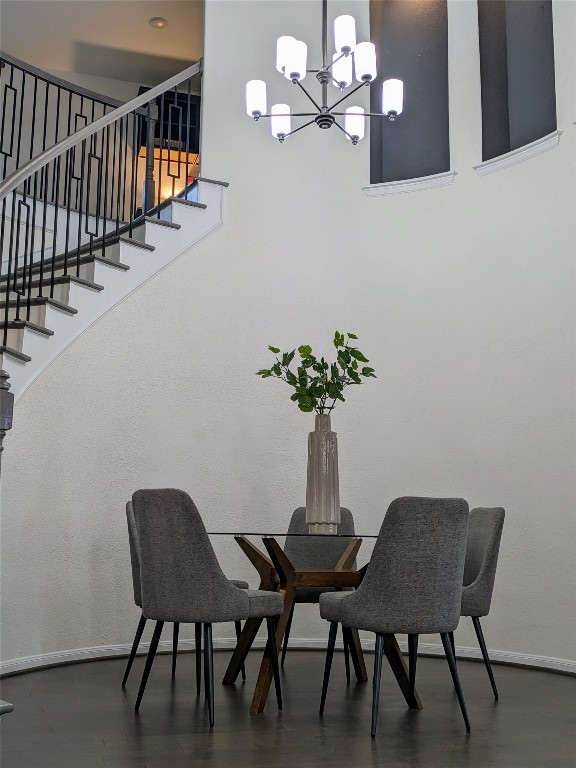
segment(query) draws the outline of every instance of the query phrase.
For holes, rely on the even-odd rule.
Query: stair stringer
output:
[[[32,359],[25,361],[17,358],[8,352],[0,353],[0,365],[10,376],[11,391],[17,400],[45,369],[73,342],[104,315],[173,262],[188,252],[223,224],[223,194],[226,184],[204,180],[198,180],[198,202],[205,204],[206,208],[195,207],[174,201],[169,205],[170,215],[165,214],[162,218],[179,225],[178,229],[147,221],[141,227],[143,231],[134,234],[133,242],[123,238],[119,243],[119,261],[130,268],[126,272],[99,262],[95,265],[94,282],[104,287],[101,291],[71,283],[68,304],[78,311],[73,316],[50,306],[46,310],[46,327],[55,332],[49,337],[29,328],[23,329],[22,354]],[[143,242],[154,250],[142,247]]]

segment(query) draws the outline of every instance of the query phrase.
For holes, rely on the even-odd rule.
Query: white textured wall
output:
[[[573,63],[575,3],[556,3],[559,128],[564,131],[558,149],[482,179],[471,169],[480,159],[479,86],[474,2],[450,3],[452,168],[458,172],[452,187],[371,200],[359,188],[368,181],[368,142],[354,149],[340,134],[309,129],[281,146],[244,116],[243,85],[250,77],[269,76],[270,90],[280,101],[290,86],[273,77],[274,38],[284,32],[318,42],[320,3],[208,2],[206,13],[203,149],[203,175],[228,180],[224,227],[117,307],[64,352],[19,400],[3,459],[3,572],[2,597],[3,659],[131,641],[137,617],[131,595],[124,503],[138,486],[178,486],[191,492],[211,530],[285,530],[292,509],[304,500],[306,434],[313,421],[290,404],[285,384],[257,379],[253,372],[269,362],[268,343],[290,348],[305,341],[328,353],[334,329],[355,331],[379,378],[351,390],[332,418],[339,435],[342,502],[353,510],[360,532],[376,532],[389,501],[400,494],[464,496],[471,505],[503,505],[507,513],[493,608],[484,628],[492,649],[574,660],[575,431],[574,426],[575,87]],[[293,637],[325,638],[326,627],[307,606],[295,618]],[[256,577],[239,550],[217,543],[228,575]],[[366,35],[367,5],[352,3]],[[464,629],[458,642],[474,646],[471,630]]]

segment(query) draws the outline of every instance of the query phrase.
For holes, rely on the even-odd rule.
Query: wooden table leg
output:
[[[251,714],[258,714],[263,712],[268,696],[273,678],[271,662],[271,659],[265,655],[262,660],[250,709]],[[295,589],[291,587],[279,590],[284,597],[284,609],[279,618],[276,631],[276,640],[277,652],[281,649],[286,629],[295,599]]]
[[[257,633],[263,620],[262,618],[253,618],[246,621],[237,643],[236,647],[230,660],[224,677],[222,683],[224,685],[234,685],[247,656],[251,648]]]
[[[404,658],[399,647],[395,636],[391,634],[386,634],[384,638],[384,653],[396,678],[398,684],[410,709],[422,709],[422,705],[416,690],[413,697],[410,691],[408,671]]]
[[[235,683],[239,673],[256,636],[262,622],[262,618],[247,619],[241,633],[222,682],[223,685],[231,685]],[[260,575],[260,590],[269,591],[276,591],[279,580],[271,560],[249,540],[244,536],[236,536],[235,540],[251,561]]]
[[[366,682],[368,678],[364,657],[359,636],[358,630],[345,627],[343,627],[343,632],[346,636],[356,676],[357,681],[362,682]]]

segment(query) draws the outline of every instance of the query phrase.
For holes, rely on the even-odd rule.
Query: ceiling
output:
[[[41,69],[62,72],[73,72],[128,81],[156,84],[196,62],[202,55],[203,17],[203,0],[0,0],[0,47],[2,51]],[[168,27],[156,30],[148,24],[148,20],[156,15],[168,19]]]

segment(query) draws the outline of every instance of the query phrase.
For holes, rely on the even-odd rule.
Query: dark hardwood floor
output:
[[[342,655],[336,653],[324,719],[318,717],[324,652],[290,650],[283,675],[284,711],[278,714],[272,695],[263,715],[250,716],[249,706],[262,652],[252,652],[247,662],[247,682],[231,688],[219,685],[230,654],[215,653],[216,689],[215,728],[209,730],[203,699],[195,696],[194,654],[180,654],[176,682],[170,680],[170,656],[157,656],[138,717],[133,710],[144,658],[137,658],[125,692],[120,686],[126,660],[118,659],[57,667],[2,679],[0,697],[13,702],[16,711],[1,718],[1,768],[177,768],[188,766],[244,768],[358,768],[373,766],[408,768],[575,768],[576,764],[576,678],[549,673],[503,666],[494,667],[501,700],[495,704],[484,668],[480,663],[460,661],[459,668],[472,726],[471,735],[466,734],[446,662],[439,658],[419,658],[417,684],[425,709],[409,712],[386,664],[383,674],[379,723],[377,739],[370,739],[371,683],[346,685]],[[373,656],[366,657],[371,676]]]

